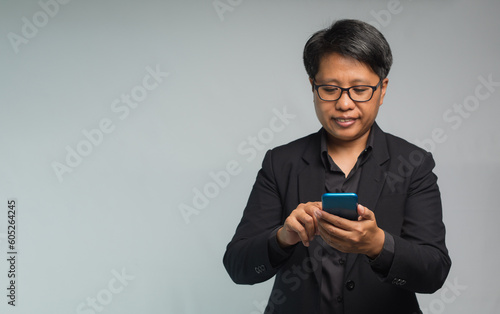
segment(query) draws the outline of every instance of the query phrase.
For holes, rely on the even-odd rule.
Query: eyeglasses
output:
[[[324,101],[335,101],[341,98],[343,92],[346,91],[350,99],[356,102],[366,102],[370,100],[382,81],[381,79],[376,86],[362,85],[352,86],[348,88],[343,88],[339,86],[333,85],[316,85],[315,81],[313,81],[313,85],[320,99]]]

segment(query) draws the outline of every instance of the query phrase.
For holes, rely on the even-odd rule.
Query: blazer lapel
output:
[[[321,196],[325,190],[325,171],[321,163],[320,150],[320,136],[318,133],[318,136],[313,138],[303,154],[303,166],[298,175],[299,202],[302,203],[318,201],[321,201]]]

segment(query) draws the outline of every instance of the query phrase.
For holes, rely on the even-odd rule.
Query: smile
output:
[[[340,127],[343,128],[347,128],[352,126],[355,124],[357,119],[353,118],[333,118],[333,121],[335,121],[335,124]]]

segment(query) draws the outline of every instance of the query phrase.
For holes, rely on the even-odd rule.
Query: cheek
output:
[[[373,118],[374,120],[375,118],[378,114],[378,112],[380,107],[381,106],[377,104],[374,108],[372,112]]]
[[[323,110],[321,106],[316,100],[315,98],[314,103],[314,107],[317,118],[321,120],[321,118],[323,115]]]
[[[362,110],[362,114],[364,117],[370,119],[368,120],[373,120],[377,116],[379,107],[377,104],[371,104],[372,106],[371,108],[367,108],[364,110]]]
[[[331,109],[329,105],[329,104],[323,102],[315,97],[314,101],[314,105],[316,113],[319,115],[327,115],[330,109]]]
[[[328,113],[328,109],[324,106],[316,105],[315,108],[317,117],[320,121],[325,122],[329,120],[330,114]]]

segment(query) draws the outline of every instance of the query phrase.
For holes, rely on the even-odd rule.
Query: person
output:
[[[443,285],[452,264],[445,243],[445,227],[442,220],[442,207],[436,175],[432,171],[435,165],[431,154],[402,139],[382,131],[375,121],[384,99],[389,81],[387,77],[392,64],[392,52],[384,36],[373,26],[358,20],[341,20],[312,35],[305,45],[303,57],[314,99],[314,105],[317,117],[322,126],[320,131],[271,150],[266,153],[241,220],[231,241],[227,246],[223,261],[225,269],[236,284],[256,284],[277,276],[264,313],[378,313],[389,314],[422,313],[415,293],[433,293]],[[326,192],[357,193],[359,203],[357,207],[358,220],[348,220],[322,210],[321,195]],[[412,87],[412,95],[418,92]]]

